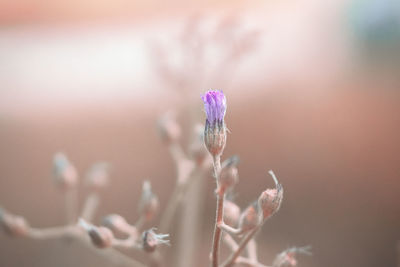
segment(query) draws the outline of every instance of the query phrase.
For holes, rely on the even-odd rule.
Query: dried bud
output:
[[[208,150],[212,156],[220,156],[225,148],[226,140],[226,128],[224,120],[226,109],[226,99],[222,91],[213,91],[209,90],[201,97],[204,103],[205,111],[207,116],[204,134],[204,141],[206,146]]]
[[[103,162],[99,162],[99,163],[94,164],[89,170],[86,176],[86,177],[85,181],[88,186],[94,189],[100,189],[106,187],[109,183],[109,175],[110,165],[107,163]]]
[[[276,189],[268,189],[261,193],[260,198],[259,196],[258,203],[259,211],[262,212],[262,216],[264,220],[268,219],[270,217],[279,210],[283,197],[283,188],[281,184],[279,184],[273,172],[271,171],[270,170],[270,174],[273,178],[276,185]]]
[[[200,124],[197,124],[194,128],[194,136],[193,141],[189,147],[189,153],[190,155],[195,161],[199,166],[202,165],[208,154],[207,150],[204,146],[204,125]]]
[[[253,229],[259,224],[259,219],[257,207],[257,202],[254,202],[243,211],[240,217],[239,222],[239,228],[241,233],[243,233]]]
[[[131,233],[133,230],[133,226],[129,225],[125,218],[117,214],[110,214],[103,218],[102,223],[102,225],[110,229],[115,232],[124,233],[122,234]]]
[[[224,161],[222,165],[222,169],[219,178],[219,182],[218,184],[220,188],[218,190],[226,191],[226,190],[230,189],[237,184],[239,179],[238,172],[236,166],[239,161],[239,157],[237,156],[233,156]]]
[[[284,251],[277,255],[274,261],[272,266],[275,267],[292,267],[297,265],[296,255],[298,254],[302,254],[311,255],[310,248],[309,246],[305,247],[297,248],[296,247],[288,249]]]
[[[114,239],[113,232],[112,234],[111,230],[105,227],[97,227],[93,225],[88,224],[87,222],[80,218],[79,223],[82,228],[86,230],[92,242],[96,247],[101,248],[106,248],[111,246]]]
[[[224,204],[224,222],[228,225],[232,227],[236,227],[238,224],[240,216],[240,207],[233,202],[228,200],[226,200]]]
[[[27,235],[29,231],[29,226],[25,219],[23,217],[11,214],[10,214],[5,211],[0,210],[0,224],[3,229],[8,235],[18,237],[27,236]]]
[[[155,230],[154,228],[143,232],[142,236],[143,248],[146,252],[154,252],[157,246],[163,244],[169,245],[170,244],[169,240],[164,239],[170,236],[168,235],[170,234],[157,234],[153,231]]]
[[[54,155],[53,162],[53,173],[55,182],[63,189],[66,189],[74,187],[77,184],[78,178],[77,172],[74,166],[73,166],[65,155],[61,153],[58,153]]]
[[[169,112],[160,117],[157,123],[157,128],[161,138],[163,142],[167,143],[176,142],[180,137],[181,133],[181,129],[177,122],[176,121],[175,116],[173,113]]]
[[[151,190],[151,185],[149,181],[145,181],[143,184],[142,196],[141,197],[139,205],[139,213],[147,220],[145,221],[150,221],[155,216],[158,211],[159,207],[159,202],[158,198]]]

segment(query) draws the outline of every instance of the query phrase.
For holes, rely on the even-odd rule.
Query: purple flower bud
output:
[[[216,91],[208,90],[202,97],[202,99],[204,103],[205,110],[207,117],[207,121],[211,124],[213,124],[217,122],[223,122],[226,110],[227,105],[226,104],[226,100],[225,96],[222,91],[220,91],[214,90]]]
[[[205,144],[208,150],[212,156],[220,156],[224,149],[226,142],[226,129],[224,119],[225,114],[226,110],[226,99],[222,91],[213,91],[209,90],[201,97],[204,103],[205,111],[207,116],[206,121],[204,138]]]

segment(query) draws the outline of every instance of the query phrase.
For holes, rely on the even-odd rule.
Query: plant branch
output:
[[[220,243],[222,231],[219,226],[219,225],[223,223],[223,210],[224,204],[225,192],[224,190],[220,190],[217,194],[216,220],[215,222],[213,238],[212,255],[211,261],[212,263],[212,267],[218,267],[218,260]],[[214,171],[214,176],[216,180],[217,184],[217,188],[219,188],[218,184],[221,168],[220,157],[219,155],[213,157]]]

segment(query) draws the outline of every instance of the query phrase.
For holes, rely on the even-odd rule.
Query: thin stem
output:
[[[48,239],[61,238],[76,231],[76,227],[66,226],[60,226],[62,227],[44,228],[45,229],[30,228],[28,236],[31,238],[36,239]]]
[[[234,241],[233,237],[226,233],[223,235],[223,239],[225,243],[230,249],[232,251],[236,251],[238,248],[239,247],[235,240]]]
[[[136,267],[146,267],[145,265],[131,258],[112,248],[103,249],[99,249],[93,246],[90,240],[80,227],[76,225],[71,226],[59,227],[39,229],[35,228],[30,228],[28,236],[33,239],[38,239],[36,240],[45,239],[62,238],[66,236],[70,236],[84,245],[97,254],[103,257],[117,266]]]
[[[81,217],[87,221],[92,221],[100,201],[98,194],[94,192],[93,192],[88,195],[87,197],[82,211]]]
[[[253,262],[251,259],[243,257],[238,257],[236,261],[238,263],[239,263],[253,267],[271,267],[266,265],[265,265],[258,262]]]
[[[222,231],[219,225],[223,223],[223,211],[225,194],[224,190],[220,190],[217,195],[217,196],[216,219],[214,229],[213,240],[212,253],[212,257],[211,261],[212,263],[212,267],[218,267],[218,260],[220,243]],[[214,171],[214,177],[216,178],[217,184],[217,188],[219,188],[218,183],[221,169],[220,156],[218,155],[213,157]]]
[[[249,260],[250,260],[255,263],[258,262],[257,253],[257,244],[254,238],[252,238],[249,242],[246,248],[247,248],[247,253]]]
[[[242,230],[237,228],[234,228],[228,225],[223,222],[218,225],[223,231],[224,231],[228,233],[233,235],[237,235],[241,233]]]
[[[146,219],[144,215],[143,216],[142,214],[136,222],[134,226],[139,233],[140,231],[141,230],[145,223]]]
[[[197,172],[193,174],[194,177],[190,179],[181,202],[182,204],[180,210],[178,241],[178,248],[176,251],[177,260],[174,266],[183,267],[191,266],[194,261],[195,252],[198,251],[198,247],[201,234],[200,228],[201,229],[204,200],[205,179],[201,179],[203,175],[203,170],[198,167]],[[190,240],[190,242],[186,241]]]
[[[232,253],[228,258],[222,265],[222,267],[229,267],[234,265],[236,261],[236,260],[240,255],[248,243],[259,230],[261,228],[262,224],[259,224],[259,225],[250,231],[241,241],[237,250]]]
[[[65,199],[66,217],[67,223],[70,225],[72,225],[76,223],[77,215],[76,217],[77,209],[77,197],[78,197],[77,193],[78,193],[76,188],[71,188],[65,192]]]
[[[195,173],[199,171],[197,167],[191,168],[190,172],[184,172],[186,173],[184,178],[179,178],[183,176],[178,173],[177,183],[172,194],[165,210],[161,218],[160,225],[160,232],[168,232],[171,224],[176,213],[177,209],[181,203],[185,193],[193,180],[196,176]],[[183,168],[178,167],[178,171]]]

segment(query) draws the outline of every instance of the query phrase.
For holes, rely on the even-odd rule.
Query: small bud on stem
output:
[[[96,247],[101,248],[106,248],[111,246],[114,239],[114,236],[110,229],[101,226],[97,227],[88,223],[82,219],[79,219],[79,224],[82,228],[86,230],[92,242]]]
[[[258,208],[262,216],[263,220],[266,220],[279,210],[283,197],[283,188],[281,184],[280,185],[273,171],[269,171],[270,174],[274,180],[276,187],[277,188],[272,189],[268,189],[261,193],[261,194],[258,200]]]
[[[7,234],[11,236],[18,237],[26,236],[28,234],[29,230],[29,226],[25,219],[23,217],[11,214],[3,210],[0,210],[0,225]]]
[[[142,194],[139,205],[139,212],[141,216],[143,216],[146,221],[150,221],[157,214],[159,207],[159,202],[158,198],[151,190],[151,185],[149,181],[144,181],[143,186]]]
[[[108,163],[104,162],[98,162],[100,163],[95,163],[89,170],[86,176],[85,181],[86,185],[92,188],[93,189],[97,190],[101,189],[105,187],[109,184],[109,176],[110,166]]]
[[[206,122],[205,128],[204,137],[205,144],[208,150],[213,157],[220,156],[225,148],[226,142],[226,128],[224,120],[226,109],[226,99],[222,91],[213,91],[211,90],[206,92],[206,94],[202,96],[207,117]]]
[[[142,236],[143,248],[146,252],[154,252],[157,246],[163,244],[169,245],[171,241],[164,239],[170,236],[168,235],[170,234],[156,234],[154,228],[151,229],[143,232]]]
[[[244,210],[241,215],[239,221],[239,225],[240,233],[244,233],[248,231],[253,229],[259,225],[259,220],[257,202],[254,202]]]
[[[237,184],[239,180],[238,171],[236,166],[239,160],[240,159],[236,156],[232,156],[223,162],[222,165],[221,174],[220,172],[218,187],[217,191],[222,191],[226,192],[226,191],[231,189]]]
[[[57,185],[61,187],[63,190],[67,190],[72,187],[76,186],[78,179],[78,175],[76,170],[74,166],[73,166],[65,155],[61,153],[58,153],[54,155],[53,162],[53,171],[54,179]]]
[[[233,202],[228,200],[225,200],[224,205],[224,214],[223,219],[224,217],[224,223],[232,227],[236,227],[239,221],[240,215],[240,207]]]

